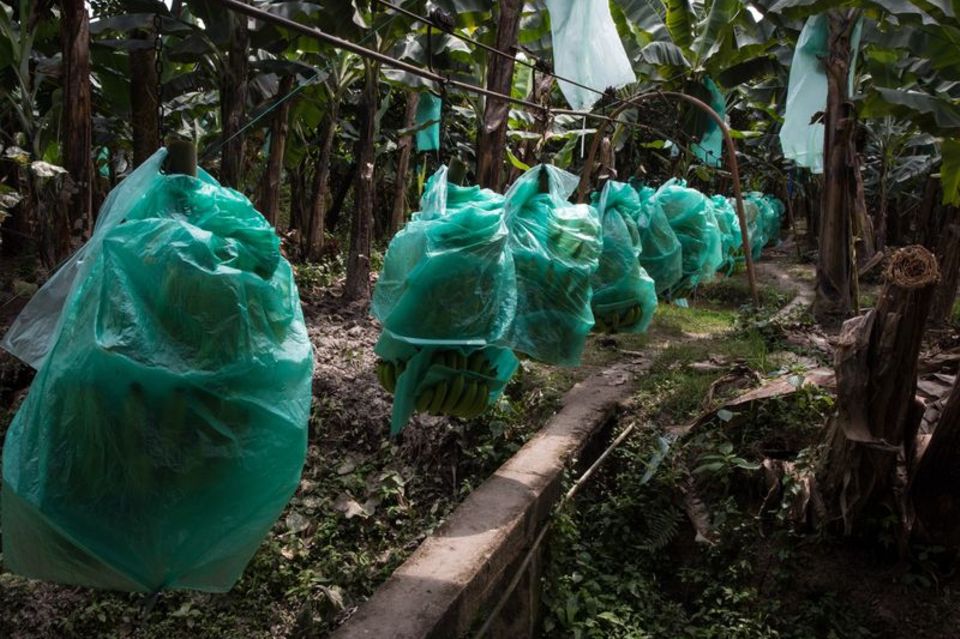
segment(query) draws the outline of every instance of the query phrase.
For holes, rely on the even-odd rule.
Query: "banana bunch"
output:
[[[633,326],[642,319],[643,315],[642,308],[638,304],[619,310],[614,310],[604,315],[595,315],[595,321],[594,330],[598,332],[611,333],[615,333],[621,328],[628,328]]]
[[[544,274],[543,278],[545,299],[543,306],[549,306],[557,304],[559,300],[565,299],[582,300],[590,293],[590,279],[577,269],[572,269],[554,262],[548,262],[544,268]]]
[[[480,350],[474,352],[468,357],[457,351],[436,351],[433,360],[435,364],[459,371],[449,379],[423,391],[416,400],[416,409],[421,412],[427,412],[434,415],[449,415],[464,418],[473,418],[483,413],[487,406],[490,389],[488,383],[471,375],[492,378],[496,377],[496,370]]]
[[[395,362],[379,359],[376,365],[376,375],[382,387],[389,393],[393,394],[396,389],[397,378],[402,374],[406,366],[406,362],[403,361]]]
[[[550,243],[552,251],[557,258],[570,262],[587,264],[598,257],[601,247],[599,240],[601,233],[599,222],[595,215],[585,213],[593,210],[583,205],[555,208],[554,213],[548,220],[547,238]]]
[[[588,263],[596,258],[598,254],[598,241],[583,238],[597,235],[596,229],[585,229],[569,228],[558,225],[551,225],[548,236],[554,254],[561,260],[577,263]]]

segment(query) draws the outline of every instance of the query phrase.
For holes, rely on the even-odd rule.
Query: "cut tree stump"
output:
[[[918,357],[926,321],[939,273],[936,257],[922,246],[911,246],[899,250],[891,256],[885,272],[885,283],[875,308],[863,315],[844,322],[835,357],[838,396],[837,413],[832,420],[827,437],[828,448],[818,478],[832,520],[842,519],[845,534],[851,534],[861,515],[882,501],[892,501],[895,472],[899,456],[910,459],[923,410],[916,399]]]
[[[932,436],[916,467],[909,491],[916,518],[916,532],[923,541],[956,549],[960,546],[960,377],[958,375]]]

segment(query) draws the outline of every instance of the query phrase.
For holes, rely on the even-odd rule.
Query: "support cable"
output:
[[[331,61],[322,71],[318,71],[299,84],[286,94],[276,99],[268,106],[255,115],[242,127],[228,138],[208,147],[200,157],[199,161],[205,161],[214,156],[231,141],[244,133],[279,107],[285,102],[294,97],[310,86],[327,76],[335,63]],[[382,29],[397,19],[398,14],[394,14],[382,24],[372,30],[359,41],[360,45],[377,34],[378,30]]]
[[[244,3],[238,0],[212,0],[213,4],[218,4],[234,11],[265,22],[271,23],[310,37],[344,50],[357,54],[385,65],[437,83],[447,82],[450,86],[470,92],[496,98],[527,107],[532,110],[542,111],[547,108],[524,99],[507,95],[468,83],[445,77],[437,73],[422,68],[325,32],[317,28],[308,26],[287,18]]]

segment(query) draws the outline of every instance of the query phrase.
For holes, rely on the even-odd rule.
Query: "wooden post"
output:
[[[356,157],[359,164],[356,183],[355,202],[350,231],[350,240],[343,297],[348,301],[368,300],[370,296],[370,255],[372,239],[374,196],[375,150],[377,127],[376,116],[379,105],[379,64],[365,60],[365,84],[360,105],[360,118],[359,135],[356,145]]]
[[[248,47],[249,35],[247,25],[248,19],[246,15],[229,12],[224,18],[229,26],[228,56],[225,63],[221,65],[220,90],[221,133],[224,144],[221,153],[220,182],[226,186],[242,190],[242,183],[245,147],[243,135],[236,135],[243,123],[247,101]]]
[[[130,78],[131,124],[132,129],[133,157],[134,166],[138,166],[148,159],[160,145],[158,102],[159,98],[157,89],[158,81],[156,66],[156,53],[150,41],[156,34],[150,31],[140,31],[136,33],[138,39],[151,45],[149,48],[136,48],[129,51]]]
[[[313,177],[307,229],[304,235],[306,240],[304,252],[308,260],[316,262],[320,260],[323,253],[325,238],[328,209],[327,208],[327,198],[330,188],[330,165],[338,127],[340,103],[336,96],[330,102],[327,108],[327,113],[318,128],[320,140],[320,144]]]

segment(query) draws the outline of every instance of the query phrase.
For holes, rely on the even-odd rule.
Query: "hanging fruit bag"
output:
[[[641,244],[640,231],[637,224],[638,210],[641,206],[637,193],[630,185],[608,180],[600,193],[593,193],[592,203],[600,213],[602,224],[602,248],[598,268],[593,277],[592,308],[595,320],[595,330],[612,333],[619,332],[645,332],[653,318],[657,304],[657,300],[654,282],[640,265]]]
[[[510,246],[516,268],[517,302],[516,316],[507,343],[515,350],[545,363],[578,366],[587,335],[594,323],[591,307],[592,291],[591,280],[598,267],[601,247],[601,228],[597,211],[589,205],[571,205],[567,199],[579,181],[572,174],[552,166],[539,165],[524,173],[506,193],[506,222],[509,230]]]
[[[3,450],[3,550],[5,567],[26,576],[77,585],[145,592],[185,588],[217,592],[229,590],[297,487],[305,456],[311,395],[312,353],[290,265],[282,258],[275,231],[240,193],[221,187],[202,171],[199,178],[161,173],[166,151],[162,149],[122,182],[102,208],[93,237],[34,297],[8,335],[4,346],[39,369],[30,391],[7,432]]]
[[[373,297],[372,314],[383,324],[383,332],[375,350],[379,357],[377,375],[385,389],[395,395],[390,431],[399,433],[415,411],[466,417],[477,416],[497,399],[518,365],[511,350],[498,345],[508,334],[516,310],[516,285],[513,260],[507,244],[503,196],[479,187],[462,187],[448,182],[446,167],[441,167],[428,181],[421,202],[421,209],[390,243]]]

